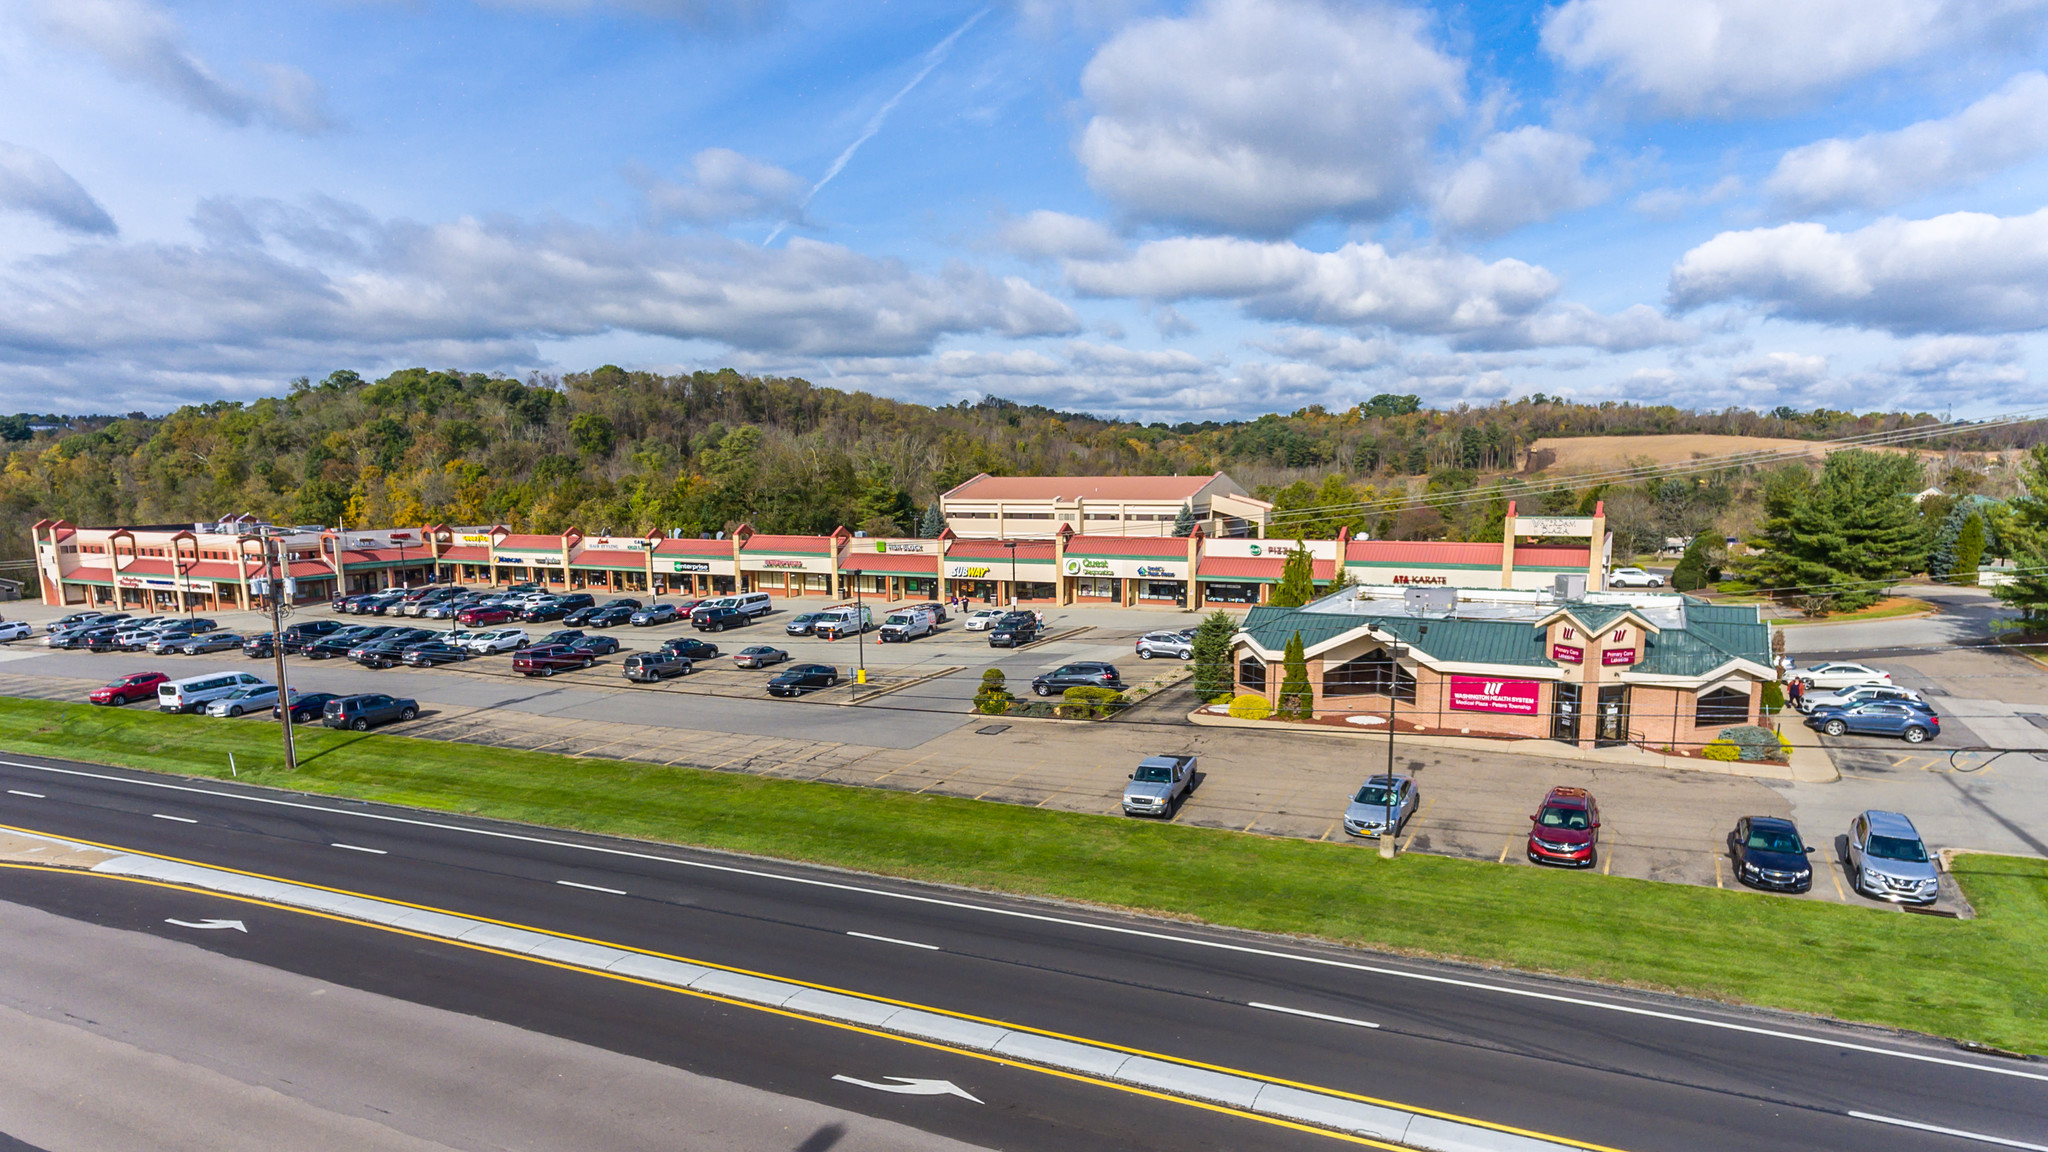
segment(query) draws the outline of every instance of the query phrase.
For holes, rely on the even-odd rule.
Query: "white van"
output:
[[[170,713],[189,713],[198,711],[211,701],[222,698],[244,687],[265,684],[260,678],[248,673],[212,673],[167,682],[158,686],[159,711]]]
[[[879,640],[883,642],[906,642],[920,636],[931,634],[936,624],[935,614],[927,607],[919,605],[897,610],[886,618],[879,631]]]
[[[872,611],[865,606],[841,605],[819,613],[814,626],[814,635],[824,639],[835,639],[871,630],[873,626]]]
[[[753,617],[764,616],[773,610],[769,593],[757,591],[741,594],[717,596],[699,603],[695,608],[730,607],[735,608]]]

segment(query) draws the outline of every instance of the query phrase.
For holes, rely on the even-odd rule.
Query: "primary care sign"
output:
[[[1524,680],[1492,680],[1480,677],[1452,676],[1450,680],[1450,708],[1454,710],[1527,715],[1538,714],[1541,682]]]

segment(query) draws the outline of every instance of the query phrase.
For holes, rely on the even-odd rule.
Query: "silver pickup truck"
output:
[[[1122,809],[1126,815],[1170,815],[1178,802],[1193,788],[1197,761],[1194,755],[1164,755],[1145,758],[1130,777],[1121,799]]]

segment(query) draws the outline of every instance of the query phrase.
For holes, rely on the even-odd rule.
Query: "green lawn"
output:
[[[0,749],[224,778],[233,752],[243,781],[558,826],[742,851],[903,876],[1064,898],[1427,955],[1444,956],[1832,1015],[2048,1053],[2048,986],[2037,965],[2048,949],[2048,860],[1963,856],[1955,868],[1981,916],[1966,922],[1729,891],[1415,855],[1387,863],[1357,846],[1282,839],[972,801],[406,738],[301,729],[302,770],[284,772],[274,726],[16,699],[0,699]]]

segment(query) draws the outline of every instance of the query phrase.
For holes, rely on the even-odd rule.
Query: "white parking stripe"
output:
[[[12,789],[8,789],[8,794],[39,799],[47,797],[43,794]]]
[[[2043,1145],[1907,1120],[1854,1111],[1849,1111],[1848,1115],[1854,1118],[2018,1149],[2028,1150],[2032,1152],[2048,1152],[2048,1145]]]
[[[1258,1002],[1249,1002],[1248,1006],[1259,1009],[1319,1020],[1373,1029],[1377,1029],[1381,1026],[1376,1023],[1345,1017]]]
[[[555,882],[559,885],[617,895],[627,895],[624,890],[610,888],[564,880],[558,880]]]
[[[303,802],[0,759],[2,766],[321,813],[641,860],[1028,921],[1411,980],[1731,1031],[2012,1077],[2048,1082],[2047,1074],[1740,1023],[1532,989],[1130,927],[808,877],[490,829],[474,828],[382,813],[337,809]]]
[[[939,946],[854,931],[847,931],[848,936],[920,949],[937,951],[941,950]]]

